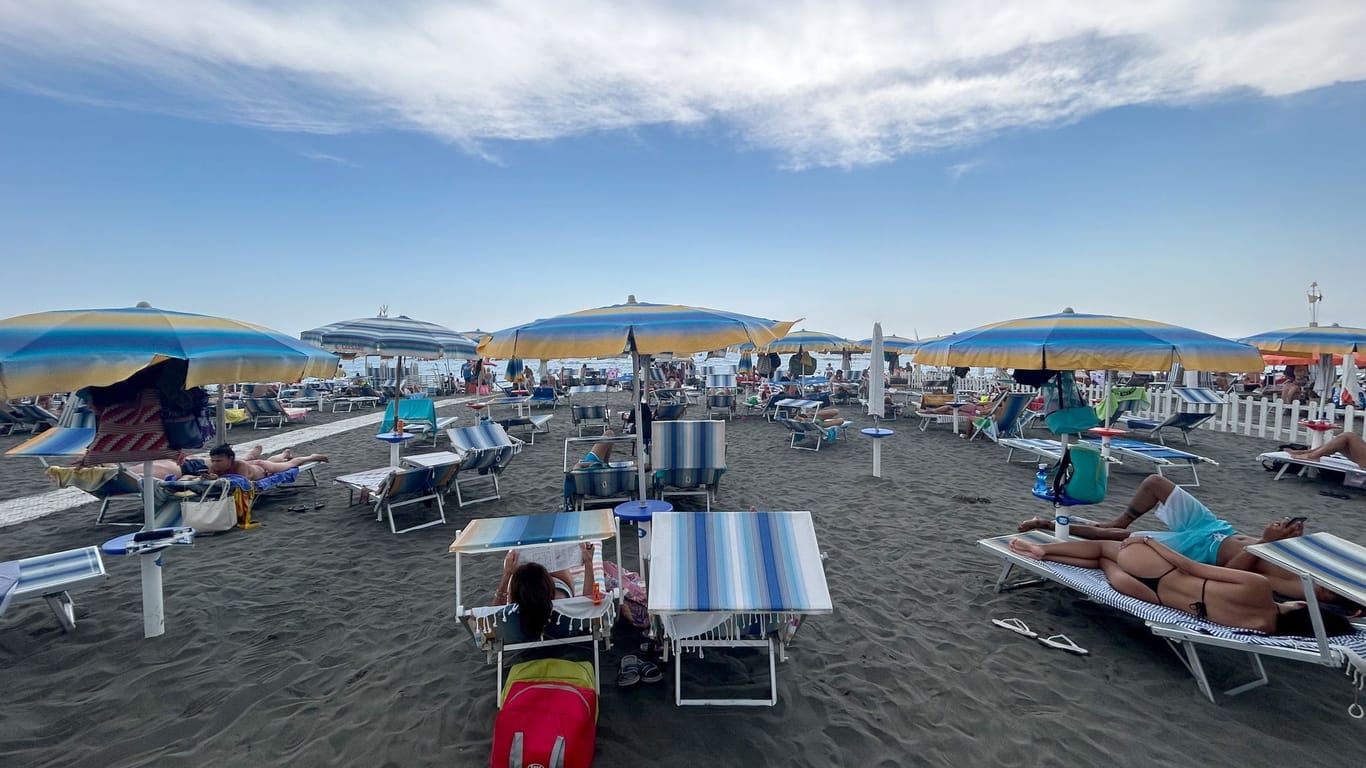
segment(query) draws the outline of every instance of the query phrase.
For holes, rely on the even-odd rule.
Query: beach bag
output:
[[[237,512],[233,489],[228,481],[219,479],[209,484],[198,500],[186,500],[181,502],[181,513],[182,525],[194,528],[197,533],[221,532],[232,529],[237,523]],[[217,491],[216,499],[210,497]]]
[[[1080,406],[1061,409],[1045,417],[1045,423],[1048,429],[1055,435],[1070,434],[1078,434],[1099,425],[1101,421],[1092,407],[1088,406]]]
[[[1108,475],[1099,449],[1087,443],[1066,447],[1054,479],[1053,494],[1055,502],[1060,503],[1064,500],[1085,504],[1098,503],[1104,500],[1108,487]]]
[[[513,665],[502,695],[502,705],[495,720],[491,768],[589,768],[594,754],[598,705],[592,663],[557,659],[542,659]]]

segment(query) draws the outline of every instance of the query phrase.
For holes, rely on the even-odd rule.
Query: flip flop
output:
[[[1029,638],[1034,639],[1038,638],[1038,634],[1030,629],[1020,618],[1011,618],[1003,619],[993,619],[992,624]]]
[[[628,687],[637,684],[641,679],[641,664],[637,656],[633,654],[628,654],[622,658],[617,681],[618,687]]]
[[[659,666],[649,661],[642,661],[639,666],[640,680],[646,683],[655,683],[663,680],[663,673]]]
[[[1038,637],[1039,642],[1049,647],[1067,651],[1079,655],[1088,655],[1090,651],[1079,646],[1067,636],[1064,634],[1058,634],[1047,637]]]

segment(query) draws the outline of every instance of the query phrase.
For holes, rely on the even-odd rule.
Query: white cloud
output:
[[[946,172],[952,181],[956,182],[964,176],[980,167],[985,162],[979,159],[975,159],[950,165],[946,168]]]
[[[425,2],[276,4],[223,0],[176,4],[143,0],[0,0],[0,82],[75,98],[289,131],[328,133],[393,128],[429,133],[482,156],[487,142],[533,140],[652,125],[717,125],[751,148],[777,152],[789,166],[867,164],[925,150],[970,144],[1005,129],[1052,125],[1128,103],[1180,103],[1244,91],[1275,96],[1365,77],[1366,3],[1350,0],[1280,3],[1267,0],[1156,0],[1147,3],[967,0],[844,3],[796,2],[729,5],[570,0],[476,4]]]
[[[321,152],[311,151],[305,151],[300,153],[303,158],[348,167],[358,167],[357,164],[345,158],[335,155]]]

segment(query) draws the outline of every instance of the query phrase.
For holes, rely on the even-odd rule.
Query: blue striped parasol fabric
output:
[[[1335,324],[1328,326],[1307,326],[1279,329],[1243,338],[1241,342],[1254,346],[1264,353],[1296,357],[1314,357],[1327,354],[1342,355],[1366,350],[1366,329],[1355,327],[1340,326]]]
[[[126,308],[66,310],[28,314],[0,320],[0,397],[9,398],[75,390],[87,386],[106,386],[125,379],[152,364],[173,358],[189,361],[185,387],[247,381],[295,381],[309,376],[330,377],[337,374],[339,360],[333,355],[265,327],[236,320],[139,306]]]
[[[866,348],[859,343],[835,334],[816,331],[799,330],[790,332],[778,340],[763,346],[761,351],[784,354],[802,351],[814,353],[831,354],[866,352]]]
[[[412,357],[432,359],[442,357],[471,359],[479,357],[475,342],[465,335],[440,325],[401,316],[394,317],[380,316],[342,321],[306,331],[300,335],[302,340],[326,350],[347,355],[374,355]]]
[[[1168,370],[1175,362],[1190,370],[1237,372],[1262,370],[1265,365],[1260,353],[1252,346],[1182,327],[1148,320],[1065,311],[1057,314],[1004,321],[923,343],[913,352],[916,364],[979,367],[1066,370]]]

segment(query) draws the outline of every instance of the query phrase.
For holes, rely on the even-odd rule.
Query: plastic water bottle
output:
[[[1039,464],[1033,491],[1035,495],[1047,496],[1049,491],[1048,484],[1048,479],[1047,464]]]

